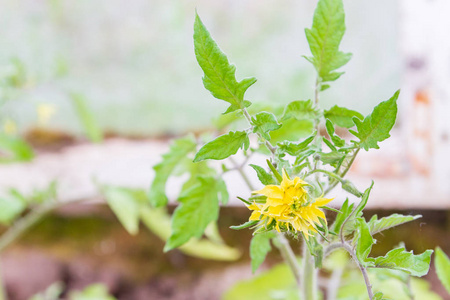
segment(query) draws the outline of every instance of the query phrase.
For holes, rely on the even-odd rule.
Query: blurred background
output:
[[[317,0],[224,0],[220,1],[192,0],[167,1],[157,0],[100,0],[94,1],[46,0],[0,1],[0,155],[0,204],[0,220],[4,234],[27,212],[28,207],[12,210],[11,188],[35,198],[50,196],[52,181],[58,184],[58,199],[62,201],[89,200],[90,204],[78,203],[59,208],[5,247],[0,241],[4,292],[12,300],[23,300],[50,287],[48,293],[60,291],[69,299],[108,299],[107,290],[118,299],[218,299],[240,281],[252,277],[249,265],[248,246],[251,234],[246,231],[230,231],[229,226],[243,223],[248,217],[248,209],[234,205],[223,209],[218,229],[226,243],[241,254],[233,263],[194,258],[178,250],[163,255],[160,231],[148,224],[135,236],[129,235],[103,201],[96,183],[146,189],[151,182],[153,165],[160,161],[160,154],[168,149],[170,138],[213,128],[212,122],[227,106],[214,98],[202,86],[202,72],[196,61],[193,48],[193,22],[196,9],[214,38],[237,68],[237,79],[254,76],[259,80],[245,95],[254,103],[282,104],[312,98],[315,78],[313,67],[301,56],[310,54],[303,28],[310,27]],[[373,177],[377,183],[372,208],[367,214],[383,216],[393,212],[424,215],[424,219],[404,226],[394,235],[388,232],[374,249],[374,255],[380,255],[401,241],[417,253],[440,245],[446,253],[450,253],[450,164],[448,160],[450,128],[447,116],[450,111],[450,95],[447,81],[450,77],[450,43],[447,36],[449,5],[443,0],[381,1],[345,0],[347,30],[340,48],[345,52],[353,52],[353,58],[343,69],[346,73],[321,95],[321,107],[328,108],[336,104],[368,114],[377,103],[387,99],[401,86],[399,118],[392,138],[371,154],[363,153],[350,174],[357,182],[366,185]],[[431,289],[445,299],[445,291],[437,280],[434,272],[430,272]],[[280,261],[279,254],[273,253],[262,271]],[[238,299],[229,293],[226,299]]]
[[[130,2],[116,0],[106,1],[9,1],[2,0],[0,41],[3,46],[0,52],[0,61],[4,75],[20,76],[21,94],[4,97],[10,101],[2,107],[1,116],[13,118],[21,130],[27,130],[36,123],[35,108],[38,103],[51,103],[57,111],[48,125],[70,133],[80,133],[80,129],[70,101],[70,93],[81,93],[86,97],[101,126],[105,130],[127,135],[157,136],[167,134],[179,134],[210,126],[212,117],[222,112],[225,104],[214,100],[201,84],[202,73],[195,60],[192,37],[194,12],[196,8],[215,38],[237,67],[237,76],[241,78],[255,76],[259,82],[248,93],[248,98],[255,102],[287,103],[295,99],[309,99],[313,94],[314,72],[312,66],[300,56],[310,53],[303,30],[311,23],[316,1],[222,1],[215,3],[208,1],[178,1],[138,0]],[[333,92],[324,93],[323,106],[327,108],[336,103],[368,113],[380,99],[387,99],[400,86],[401,62],[397,41],[399,25],[398,2],[383,0],[376,3],[353,1],[346,2],[347,20],[347,32],[341,48],[355,55],[345,69],[347,74],[333,86]]]

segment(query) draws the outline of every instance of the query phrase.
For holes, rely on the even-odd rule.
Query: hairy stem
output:
[[[333,300],[337,299],[337,295],[338,291],[341,281],[344,270],[344,268],[338,268],[334,270],[333,270],[326,289],[327,289],[327,300]]]
[[[303,269],[302,278],[303,280],[301,285],[302,289],[302,299],[315,300],[317,299],[317,270],[314,264],[314,258],[311,254],[305,241],[303,247]]]
[[[347,251],[358,266],[363,276],[366,287],[368,294],[370,300],[372,300],[374,295],[372,290],[372,286],[369,277],[367,270],[359,261],[356,255],[355,251],[348,243],[344,242],[339,242],[331,244],[325,249],[324,253],[324,257],[331,253],[333,251],[339,248],[343,248]],[[305,298],[308,299],[310,298]]]
[[[296,257],[287,239],[284,235],[283,233],[278,233],[277,237],[278,243],[275,243],[276,247],[278,248],[281,253],[283,258],[290,268],[293,273],[294,276],[298,285],[300,285],[301,281],[301,270]]]

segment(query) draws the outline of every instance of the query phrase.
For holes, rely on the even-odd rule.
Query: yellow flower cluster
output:
[[[326,218],[324,213],[319,209],[334,199],[319,198],[314,201],[308,201],[308,193],[305,187],[307,183],[296,176],[292,181],[283,169],[282,181],[280,185],[266,185],[263,189],[252,192],[255,194],[260,194],[267,197],[265,203],[254,202],[247,207],[253,211],[249,220],[260,220],[267,224],[271,224],[275,220],[275,227],[277,231],[294,229],[295,231],[302,232],[307,240],[312,235],[309,231],[317,232],[317,228],[316,224],[320,226],[320,218],[326,222]]]

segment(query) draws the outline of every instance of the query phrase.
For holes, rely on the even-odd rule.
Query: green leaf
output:
[[[392,215],[385,217],[382,218],[378,220],[376,215],[374,215],[368,223],[370,230],[371,234],[374,235],[378,233],[393,227],[412,221],[422,217],[421,215],[417,215],[413,216],[409,215],[393,214]]]
[[[291,118],[291,119],[284,121],[281,128],[275,131],[270,132],[271,140],[273,144],[286,141],[293,141],[295,142],[302,138],[310,136],[314,131],[314,122],[310,120],[301,120],[301,121]]]
[[[140,211],[141,206],[142,202],[140,197],[137,197],[134,191],[129,189],[118,187],[106,187],[104,190],[104,194],[106,201],[111,209],[117,217],[126,230],[132,235],[137,234],[139,229]]]
[[[165,191],[166,182],[178,164],[182,162],[186,157],[189,153],[194,151],[196,147],[196,144],[192,136],[181,138],[174,141],[170,148],[169,152],[163,155],[162,158],[163,158],[162,162],[154,166],[155,176],[150,189],[149,196],[150,202],[153,206],[158,207],[166,205],[168,201]]]
[[[354,126],[355,126],[353,119],[355,117],[359,119],[364,119],[363,115],[356,111],[335,105],[328,110],[324,110],[324,117],[330,120],[335,124],[338,126],[346,128],[350,128]]]
[[[228,102],[230,106],[225,113],[227,113],[250,106],[250,102],[244,100],[244,95],[247,89],[256,82],[256,78],[246,78],[239,82],[237,82],[235,74],[236,70],[235,66],[229,63],[228,59],[215,42],[197,14],[194,25],[194,42],[195,52],[198,63],[204,72],[203,83],[206,89],[210,91],[212,95],[218,99]]]
[[[197,153],[194,158],[194,162],[198,162],[207,159],[221,160],[226,158],[237,153],[240,148],[247,150],[249,146],[249,139],[247,133],[244,131],[233,131],[226,134],[222,135],[204,145]]]
[[[306,100],[302,101],[300,100],[291,102],[286,105],[283,115],[281,119],[282,121],[287,120],[291,118],[298,120],[315,120],[321,118],[321,113],[319,109],[315,108],[313,102],[310,100]]]
[[[349,205],[348,197],[344,202],[340,209],[341,213],[337,214],[334,223],[330,226],[329,230],[337,234],[338,234],[340,230],[342,225],[347,217],[351,214],[354,204]]]
[[[71,292],[69,295],[69,299],[72,300],[115,300],[117,299],[113,297],[108,294],[108,290],[107,287],[101,284],[93,284],[87,287],[82,291]]]
[[[263,233],[255,234],[252,239],[250,245],[250,255],[252,268],[252,272],[255,272],[264,261],[267,255],[271,249],[270,240],[276,236],[274,232],[265,232]]]
[[[13,191],[12,191],[7,195],[0,197],[0,223],[5,225],[9,225],[26,209],[27,205],[26,200],[19,194]]]
[[[334,145],[335,145],[338,147],[343,147],[345,144],[345,140],[336,135],[335,134],[334,124],[328,119],[326,119],[326,128],[328,135],[329,133],[330,138]]]
[[[298,300],[298,290],[296,287],[296,282],[292,272],[286,264],[280,264],[269,269],[247,280],[240,280],[224,294],[221,299],[226,300],[272,300],[276,299],[291,300]],[[291,294],[287,294],[287,292],[292,292]]]
[[[261,112],[252,117],[251,122],[251,123],[254,127],[253,128],[253,132],[255,133],[259,133],[264,139],[269,140],[270,140],[270,136],[268,133],[275,130],[279,129],[282,125],[277,123],[276,117],[271,113],[265,112]]]
[[[358,218],[357,220],[356,251],[356,255],[359,261],[364,267],[371,266],[371,259],[367,259],[371,251],[373,245],[376,241],[372,238],[367,222],[362,218]]]
[[[215,176],[216,172],[213,168],[209,167],[206,161],[195,163],[190,159],[188,159],[183,161],[184,166],[187,171],[189,172],[190,176],[188,180],[184,182],[181,191],[182,192],[188,189],[198,183],[198,177],[201,176]]]
[[[373,261],[375,267],[382,268],[386,268],[405,271],[413,276],[421,277],[427,274],[429,270],[430,265],[431,257],[433,250],[427,250],[423,253],[419,255],[415,255],[411,252],[407,252],[403,247],[389,251],[385,256],[375,258]]]
[[[288,155],[296,156],[300,155],[301,152],[305,150],[308,146],[314,139],[316,135],[316,133],[314,133],[314,134],[310,136],[303,141],[299,143],[295,143],[286,141],[281,143],[276,144],[278,147],[280,152],[290,154]]]
[[[198,178],[198,184],[183,192],[178,200],[181,204],[175,209],[172,220],[172,233],[165,246],[164,251],[168,251],[180,246],[193,237],[200,238],[207,226],[218,218],[219,206],[219,201],[223,196],[223,184],[221,179],[216,179],[213,177],[203,176]]]
[[[225,181],[224,181],[220,179],[216,182],[217,184],[217,188],[219,200],[223,205],[227,205],[229,200],[229,195]]]
[[[390,99],[383,102],[376,106],[370,115],[366,116],[363,121],[355,117],[353,120],[355,122],[358,132],[350,130],[352,134],[359,138],[359,148],[364,148],[367,152],[370,148],[379,149],[378,143],[390,137],[389,133],[396,121],[397,109],[397,101],[400,91],[398,90]]]
[[[327,153],[321,152],[319,152],[320,156],[320,162],[321,160],[324,164],[328,164],[332,166],[336,166],[338,162],[344,158],[345,154],[340,152],[334,151],[332,152]]]
[[[446,289],[449,294],[450,294],[450,261],[449,257],[445,254],[441,248],[437,247],[436,249],[435,256],[435,262],[434,260],[437,275],[442,284]]]
[[[378,292],[374,294],[373,300],[387,300],[387,298],[384,298],[384,294],[382,292]]]
[[[228,246],[222,243],[216,243],[205,238],[199,239],[192,238],[178,249],[189,256],[190,256],[219,261],[233,261],[238,259],[241,255],[239,250]],[[144,205],[141,209],[141,217],[143,224],[147,226],[153,233],[164,241],[165,241],[171,236],[171,219],[165,207],[157,208],[150,207],[149,205]]]
[[[249,164],[249,166],[250,166],[256,171],[258,178],[262,184],[267,185],[275,184],[275,181],[272,175],[269,173],[263,168],[259,166],[253,164]]]
[[[374,184],[374,183],[372,180],[371,186],[365,190],[363,194],[360,202],[355,209],[354,217],[360,217],[363,209],[364,209],[367,204],[370,194]]]
[[[0,162],[15,162],[30,161],[34,158],[34,154],[33,150],[30,145],[19,137],[15,137],[9,136],[5,134],[0,133]]]
[[[86,98],[80,94],[72,93],[71,96],[72,102],[76,113],[84,129],[85,133],[90,140],[95,143],[100,143],[103,139],[103,133],[91,109],[88,107]]]
[[[333,81],[339,78],[343,73],[333,71],[345,65],[351,58],[351,54],[339,51],[339,46],[345,31],[345,15],[342,0],[320,0],[315,11],[311,29],[305,29],[305,33],[308,41],[311,52],[313,56],[307,58],[314,66],[322,82]]]

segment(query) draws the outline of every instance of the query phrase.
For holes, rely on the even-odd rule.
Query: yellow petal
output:
[[[259,220],[261,215],[262,214],[258,211],[253,211],[249,219],[251,221],[255,220]]]
[[[315,201],[314,205],[319,206],[317,207],[324,206],[333,200],[335,199],[333,198],[328,199],[326,198],[319,198]]]
[[[267,185],[262,189],[257,191],[253,191],[252,193],[259,194],[266,196],[269,198],[275,198],[282,199],[284,194],[283,190],[278,186],[274,185]]]

